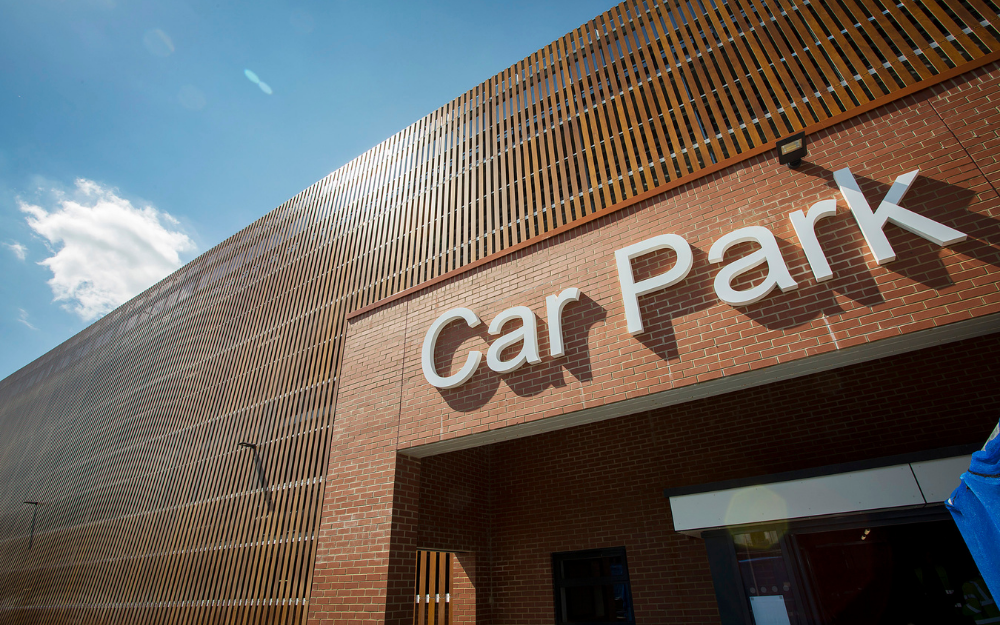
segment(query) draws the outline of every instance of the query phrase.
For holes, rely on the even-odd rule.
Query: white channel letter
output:
[[[459,371],[451,376],[445,377],[438,375],[434,365],[434,354],[437,341],[444,327],[453,321],[464,320],[471,329],[477,327],[481,322],[477,315],[472,311],[466,308],[456,308],[447,311],[437,318],[428,330],[423,343],[421,360],[423,373],[428,382],[437,388],[448,389],[456,387],[466,382],[474,374],[482,359],[482,353],[478,351],[472,351],[468,355],[465,363]]]
[[[642,333],[644,328],[638,303],[638,297],[673,285],[685,279],[693,267],[693,257],[690,246],[683,237],[673,234],[662,234],[615,251],[618,274],[625,310],[628,332],[634,335]],[[630,261],[636,258],[667,248],[674,250],[678,256],[675,264],[668,272],[635,283]]]
[[[487,353],[487,362],[490,369],[501,374],[516,370],[526,363],[536,364],[540,362],[537,331],[537,323],[533,312],[526,306],[516,306],[505,310],[495,317],[488,328],[491,335],[498,335],[506,323],[516,318],[521,318],[523,322],[522,326],[511,332],[502,336],[491,345]],[[512,360],[502,361],[499,355],[508,347],[518,341],[523,341],[522,349]]]
[[[883,230],[888,221],[940,246],[950,245],[966,240],[965,234],[904,208],[899,205],[915,180],[920,170],[916,170],[898,176],[874,214],[849,168],[844,168],[834,172],[834,178],[851,210],[876,261],[880,265],[893,261],[895,254]]]
[[[825,255],[815,234],[815,225],[819,220],[836,214],[836,200],[824,200],[814,204],[805,214],[800,210],[792,212],[789,216],[798,239],[805,253],[812,272],[818,283],[831,279],[833,274]]]
[[[773,235],[766,227],[754,226],[740,229],[727,234],[715,242],[709,251],[708,260],[713,263],[722,262],[725,253],[729,248],[742,242],[753,241],[760,245],[761,249],[722,268],[715,280],[714,287],[719,299],[732,306],[745,306],[753,304],[766,296],[777,286],[784,292],[797,288],[797,283],[792,279]],[[768,266],[768,274],[760,284],[744,291],[737,291],[730,286],[734,278],[766,262]]]
[[[562,323],[562,314],[566,305],[571,302],[577,302],[582,294],[579,288],[573,287],[564,290],[558,295],[546,296],[547,319],[549,331],[550,347],[550,352],[553,357],[560,357],[565,355],[565,348],[563,340]]]

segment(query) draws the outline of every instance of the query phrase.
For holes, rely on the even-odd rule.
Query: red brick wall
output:
[[[489,570],[491,549],[492,491],[489,486],[491,467],[490,455],[486,448],[475,448],[458,452],[425,458],[420,461],[421,475],[419,490],[419,521],[417,542],[420,548],[465,553],[461,558],[468,578],[452,590],[453,602],[460,605],[455,614],[461,614],[463,623],[491,623],[489,576],[475,576],[476,570]],[[473,586],[477,592],[470,594]]]
[[[715,597],[703,541],[674,533],[664,489],[787,471],[984,441],[997,419],[1000,335],[993,335],[673,407],[423,460],[420,508],[420,534],[430,531],[441,537],[433,544],[445,550],[464,547],[466,526],[483,524],[484,508],[451,508],[449,490],[425,486],[468,481],[462,469],[472,451],[488,457],[489,475],[477,474],[488,507],[489,543],[478,548],[477,558],[488,557],[492,565],[477,567],[481,588],[492,597],[492,617],[481,617],[478,623],[553,623],[553,601],[550,559],[552,552],[626,546],[637,623],[718,623]]]
[[[778,164],[773,154],[750,160],[638,206],[624,210],[408,298],[407,335],[400,442],[402,448],[511,425],[736,374],[892,336],[1000,312],[999,197],[981,166],[997,166],[987,147],[997,134],[988,124],[1000,121],[1000,71],[995,66],[951,84],[941,93],[926,91],[810,136],[807,161],[796,171]],[[431,386],[422,375],[419,353],[427,329],[441,312],[460,305],[473,309],[484,322],[473,332],[453,323],[445,332],[437,357],[463,362],[469,349],[487,350],[486,327],[496,314],[513,305],[528,305],[537,314],[542,336],[543,362],[501,377],[482,365],[468,384],[443,392]],[[776,291],[754,306],[735,308],[718,301],[712,284],[720,266],[707,263],[707,251],[719,237],[739,227],[766,226],[773,232],[799,289],[783,294]],[[832,178],[832,172],[849,165],[874,209],[897,176],[919,167],[921,172],[903,206],[967,233],[968,241],[944,249],[891,224],[885,227],[898,259],[882,267],[876,265]],[[626,332],[613,251],[660,233],[680,233],[693,247],[695,268],[682,284],[641,298],[648,332],[635,338]],[[826,198],[838,200],[838,215],[820,222],[817,234],[833,269],[835,278],[821,284],[814,281],[787,215]],[[544,298],[572,285],[581,288],[588,299],[567,307],[568,350],[564,360],[548,357]],[[662,256],[636,268],[638,277],[664,270],[673,260]],[[980,123],[957,121],[969,102],[978,102]],[[731,261],[752,248],[746,243],[725,256]],[[945,122],[966,125],[957,136]]]
[[[490,494],[479,487],[486,480],[490,470],[490,459],[484,448],[477,448],[455,453],[429,457],[421,461],[422,478],[420,482],[420,508],[422,516],[418,541],[421,548],[434,550],[444,546],[453,551],[477,551],[483,548],[488,541],[489,501]],[[458,516],[464,520],[458,529],[448,519]],[[441,524],[434,524],[434,519],[440,520]]]
[[[477,601],[478,594],[477,589],[479,583],[477,579],[476,552],[460,552],[454,554],[451,563],[451,625],[474,625],[490,622],[488,618],[478,610]]]
[[[341,376],[336,418],[333,430],[314,574],[310,599],[309,622],[314,623],[383,623],[388,608],[391,613],[406,609],[399,605],[400,580],[405,579],[407,562],[395,560],[390,564],[390,541],[397,542],[399,554],[405,552],[404,542],[416,538],[406,532],[415,517],[420,464],[405,458],[397,477],[396,431],[399,415],[399,367],[402,363],[403,345],[402,307],[377,312],[354,327],[345,347],[348,354],[364,351],[371,360],[371,365],[352,367]],[[397,590],[396,599],[387,605],[387,587]]]
[[[351,321],[340,386],[310,608],[310,622],[373,623],[402,619],[406,611],[407,551],[420,542],[413,506],[422,463],[398,462],[397,450],[676,388],[889,337],[999,312],[1000,199],[995,188],[1000,69],[993,65],[810,136],[807,161],[796,171],[777,164],[774,154],[752,159],[642,204],[617,212]],[[485,327],[501,309],[528,304],[539,317],[544,361],[501,378],[483,365],[468,384],[444,393],[426,383],[418,355],[428,325],[443,311],[456,306],[471,307],[485,323],[475,332],[448,327],[437,357],[464,359],[467,348],[487,350]],[[783,443],[790,469],[819,460],[805,441],[853,454],[854,431],[828,424],[842,418],[863,431],[865,419],[836,408],[821,420],[805,415],[759,430],[755,415],[742,405],[731,407],[741,417],[720,422],[701,417],[677,420],[692,437],[662,439],[672,455],[707,451],[736,459],[734,475],[755,471],[754,445]],[[897,176],[919,166],[921,173],[903,206],[970,234],[967,241],[944,249],[891,225],[886,228],[899,259],[883,267],[876,266],[832,179],[832,171],[849,165],[874,206]],[[719,267],[706,263],[707,249],[723,234],[751,224],[770,227],[800,288],[785,294],[775,293],[752,307],[733,308],[718,301],[711,285]],[[695,269],[681,285],[641,299],[648,332],[636,338],[627,333],[614,264],[614,251],[653,235],[672,232],[686,237],[695,252]],[[637,599],[663,592],[685,597],[689,582],[704,590],[705,574],[696,543],[670,533],[661,539],[675,548],[668,562],[630,552],[630,565],[665,581],[663,588],[637,588]],[[835,273],[834,279],[818,285],[810,275],[787,216],[822,199],[838,199],[839,213],[819,225],[818,235]],[[547,355],[544,297],[571,286],[582,288],[586,298],[566,308],[567,357],[556,360]],[[887,435],[877,446],[884,451],[948,439],[949,424],[913,418],[900,443]],[[492,592],[517,614],[540,603],[502,585],[498,575]],[[725,478],[692,469],[681,471],[655,488]],[[773,402],[781,384],[756,390],[760,402]],[[528,562],[527,579],[541,579],[547,563]],[[482,536],[473,523],[460,534],[473,545]],[[527,491],[523,474],[507,494],[521,498]],[[669,258],[653,258],[637,271],[657,271]],[[486,537],[497,546],[503,525],[493,522]],[[635,536],[658,536],[649,525],[631,526]],[[706,607],[699,607],[686,621],[704,623]],[[828,438],[806,436],[815,420]],[[488,565],[496,573],[506,565],[499,560]],[[730,261],[746,250],[734,249],[726,257]],[[632,441],[647,446],[649,433]],[[427,529],[428,539],[446,532]],[[667,513],[661,498],[658,518]],[[543,523],[538,532],[556,530]],[[574,477],[571,486],[587,486]],[[592,428],[612,428],[617,421]]]

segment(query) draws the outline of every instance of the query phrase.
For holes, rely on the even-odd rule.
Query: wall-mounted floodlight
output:
[[[252,451],[256,451],[257,447],[256,445],[248,442],[239,442],[238,445],[240,447],[245,447],[252,450]]]
[[[807,155],[806,141],[804,132],[800,132],[791,136],[777,141],[776,146],[778,150],[778,160],[779,164],[785,164],[794,169],[800,165],[803,157]]]
[[[25,501],[24,504],[34,505],[33,512],[32,522],[29,540],[29,549],[31,549],[33,544],[33,535],[37,514],[37,509],[40,502],[36,501]]]

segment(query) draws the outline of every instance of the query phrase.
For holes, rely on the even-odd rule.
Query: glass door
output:
[[[730,571],[740,579],[736,587],[742,592],[742,608],[732,611],[734,622],[765,625],[1000,625],[1000,611],[990,594],[955,524],[949,519],[926,520],[897,518],[891,520],[863,518],[855,520],[810,521],[789,527],[735,530],[730,534],[734,560]]]
[[[931,522],[854,528],[793,534],[792,541],[811,608],[814,623],[825,625],[872,625],[896,623],[918,625],[982,625],[1000,622],[1000,615],[954,523],[949,520]]]

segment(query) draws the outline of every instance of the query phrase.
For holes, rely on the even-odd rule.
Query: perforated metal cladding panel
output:
[[[303,622],[307,609],[342,335],[349,312],[670,183],[696,178],[704,168],[748,153],[798,129],[808,129],[997,55],[997,4],[970,2],[880,3],[624,3],[481,84],[364,154],[0,384],[0,620],[7,622]],[[31,539],[32,506],[22,501],[41,501]]]

